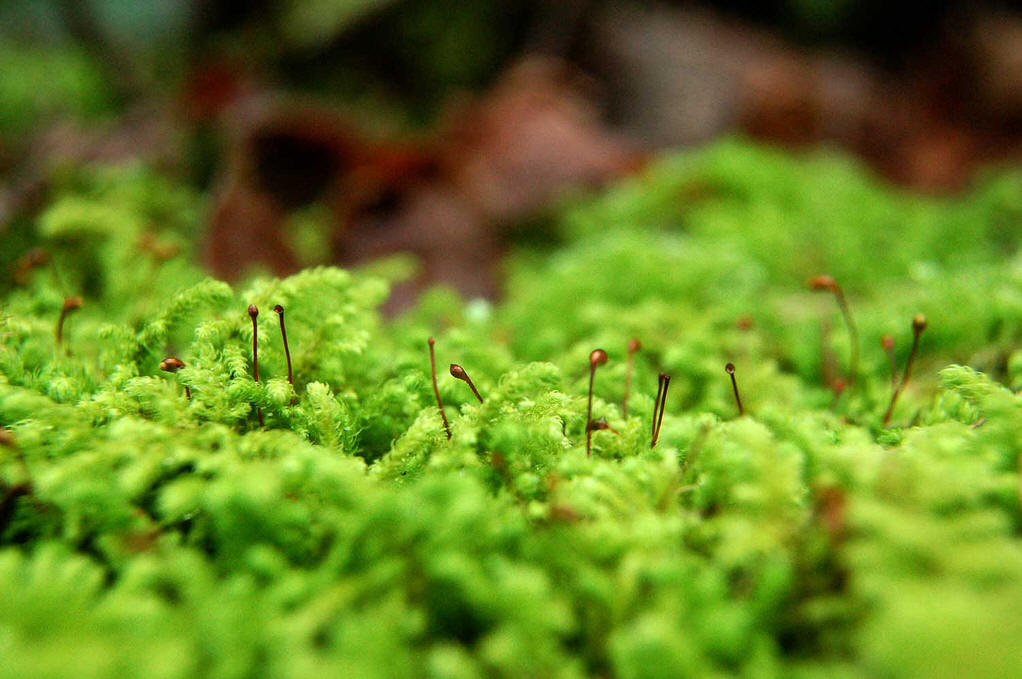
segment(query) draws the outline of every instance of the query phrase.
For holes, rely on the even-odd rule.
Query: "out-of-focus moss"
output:
[[[0,101],[5,102],[0,108],[0,138],[12,142],[38,125],[41,119],[62,115],[82,119],[94,119],[113,110],[115,103],[113,91],[99,64],[83,51],[65,47],[57,49],[0,43]]]

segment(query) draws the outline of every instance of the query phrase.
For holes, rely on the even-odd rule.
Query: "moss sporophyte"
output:
[[[655,448],[658,441],[667,399],[668,390],[671,378],[669,375],[662,372],[658,376],[658,384],[657,393],[654,402],[654,407],[651,426],[651,449]]]
[[[257,340],[258,334],[257,318],[259,313],[258,309],[255,304],[250,304],[247,311],[251,319],[252,327],[252,356],[253,378],[256,383],[259,383],[258,353],[258,344]],[[257,417],[260,427],[265,427],[261,408],[257,403],[256,408]]]
[[[435,341],[431,335],[428,340],[430,363],[430,370],[433,390],[446,435],[449,441],[452,437],[451,430],[440,395],[436,377],[435,353],[434,349]]]
[[[274,311],[278,314],[280,327],[281,336],[287,364],[288,379],[288,383],[293,385],[293,374],[291,356],[287,338],[284,315],[284,308],[281,304],[274,305]]]
[[[740,416],[744,416],[744,410],[741,399],[740,397],[735,374],[735,367],[733,363],[729,362],[725,366],[725,371],[730,377],[734,395],[739,415]]]
[[[918,313],[913,318],[912,325],[913,339],[910,351],[906,363],[903,375],[897,385],[892,391],[891,398],[887,409],[883,417],[883,425],[887,427],[892,416],[898,398],[910,380],[912,368],[918,349],[920,338],[927,325],[927,320],[924,314]]]
[[[166,372],[175,373],[186,365],[177,357],[167,357],[161,361],[159,365],[160,369]],[[190,388],[186,385],[184,385],[186,399],[190,401],[191,399],[191,395]]]
[[[484,402],[482,397],[469,376],[462,366],[452,363],[449,367],[450,374],[455,378],[466,382],[475,396],[481,405]]]
[[[82,307],[83,298],[77,297],[68,297],[64,299],[55,329],[55,336],[57,347],[63,346],[65,324],[69,315]],[[70,347],[66,351],[70,356]]]
[[[13,231],[4,262],[42,246],[60,267],[21,264],[0,282],[0,679],[63,677],[193,679],[243,676],[644,678],[665,677],[1022,677],[1019,612],[1022,607],[1022,399],[1022,306],[1018,302],[1022,228],[1022,177],[995,173],[962,197],[905,196],[832,154],[792,157],[736,141],[656,162],[626,184],[561,207],[550,223],[564,246],[554,251],[523,246],[508,259],[502,300],[465,302],[447,289],[428,290],[410,310],[389,319],[381,310],[391,289],[411,268],[387,260],[353,271],[321,266],[282,279],[257,274],[235,286],[209,278],[186,254],[201,221],[202,196],[149,170],[92,171],[57,190],[27,231]],[[863,353],[852,360],[852,331],[802,283],[823,267],[839,275]],[[61,306],[74,293],[84,304],[66,313],[60,347],[55,341]],[[177,247],[152,257],[146,233]],[[677,199],[693,184],[714,187],[693,201]],[[878,240],[899,244],[876,258]]]
[[[592,351],[589,357],[589,379],[588,400],[586,420],[586,449],[587,457],[591,457],[591,439],[593,430],[591,426],[592,418],[592,408],[594,383],[596,368],[607,363],[608,357],[605,351],[601,349],[597,349]]]
[[[816,291],[828,291],[834,296],[845,323],[849,339],[850,352],[847,376],[840,390],[835,391],[843,391],[844,387],[853,385],[858,372],[859,356],[859,341],[858,332],[843,290],[833,277],[824,274],[812,277],[808,282],[810,289]]]

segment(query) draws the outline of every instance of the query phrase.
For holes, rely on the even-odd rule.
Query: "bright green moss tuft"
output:
[[[37,231],[54,260],[5,296],[0,307],[0,424],[10,435],[0,462],[0,678],[85,677],[683,677],[1016,677],[1022,562],[1020,507],[1022,280],[1022,182],[1017,175],[993,176],[960,200],[905,197],[879,184],[847,159],[823,154],[802,159],[732,141],[662,161],[604,195],[566,206],[554,224],[566,243],[556,252],[517,251],[510,259],[506,300],[491,306],[436,289],[398,320],[380,317],[394,263],[356,271],[317,267],[283,280],[260,276],[237,288],[204,277],[185,246],[197,227],[196,197],[147,170],[102,171],[70,182],[39,220]],[[850,347],[834,302],[807,290],[805,280],[823,271],[835,275],[848,294],[862,340],[859,379],[839,397],[823,382],[825,359],[844,371]],[[917,310],[930,318],[913,373],[886,429],[881,422],[892,388],[880,337],[893,335],[898,366],[905,365]],[[601,346],[611,358],[596,374],[593,413],[614,429],[593,432],[591,458],[585,452],[588,355]],[[656,376],[661,369],[673,376],[659,444],[649,447]],[[447,440],[432,393],[426,338],[435,335],[439,388],[454,435]],[[627,342],[640,337],[627,418],[621,412]],[[64,347],[56,346],[55,325],[65,297],[81,294],[85,305],[66,320]],[[295,380],[290,385],[274,304],[284,305]],[[738,418],[724,364],[734,361],[748,415]],[[253,379],[250,303],[258,305],[259,382]],[[445,370],[450,362],[465,366],[485,403]],[[185,363],[176,373],[159,370],[168,355]]]

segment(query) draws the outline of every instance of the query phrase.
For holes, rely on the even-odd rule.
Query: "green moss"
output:
[[[567,245],[555,253],[520,250],[510,258],[506,300],[491,306],[438,290],[393,322],[379,316],[391,276],[409,270],[404,259],[358,271],[315,267],[287,279],[255,278],[237,289],[204,277],[185,246],[196,227],[195,197],[148,171],[105,171],[70,182],[39,220],[36,232],[54,260],[4,297],[0,311],[0,422],[16,444],[0,453],[0,677],[87,677],[665,677],[696,676],[823,677],[1016,676],[1022,554],[1018,479],[1022,424],[1017,388],[1022,314],[1022,261],[1018,253],[1022,178],[994,175],[960,200],[898,195],[843,158],[826,155],[796,158],[733,141],[663,161],[606,194],[565,206],[556,224]],[[848,293],[862,339],[862,361],[856,383],[836,400],[821,378],[825,353],[844,371],[849,343],[833,300],[805,289],[807,277],[833,273]],[[892,334],[903,366],[917,310],[930,317],[913,375],[888,428],[881,425],[891,386],[880,336]],[[617,430],[593,432],[593,455],[584,452],[588,354],[600,346],[612,359],[596,371],[593,413]],[[648,446],[657,373],[673,375],[660,444]],[[433,397],[426,338],[436,336],[438,380],[453,436],[447,440]],[[641,338],[627,417],[622,414],[626,344]],[[738,419],[723,365],[733,360],[749,415]],[[63,298],[83,294],[84,306],[66,319],[63,348],[54,339]],[[290,385],[274,305],[284,305],[295,380]],[[442,367],[463,364],[485,397],[482,405]],[[253,379],[249,303],[258,305],[259,382]],[[158,369],[169,354],[186,363],[176,374]]]

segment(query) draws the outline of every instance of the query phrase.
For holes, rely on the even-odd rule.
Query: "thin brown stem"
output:
[[[820,322],[821,372],[821,376],[823,385],[832,390],[838,378],[836,364],[836,359],[830,345],[831,325],[828,318],[822,318]]]
[[[628,407],[628,402],[630,394],[634,364],[634,354],[641,349],[641,341],[634,337],[628,344],[628,349],[624,391],[622,406],[622,416],[627,419]]]
[[[843,291],[834,278],[828,275],[818,275],[809,280],[808,285],[813,290],[828,291],[832,293],[842,314],[848,332],[850,344],[850,351],[847,382],[848,387],[854,384],[858,372],[859,354],[859,336],[850,309]]]
[[[83,303],[82,297],[65,297],[56,327],[56,342],[58,347],[63,345],[64,328],[67,317],[73,312],[81,308]],[[68,355],[70,355],[70,350],[68,347]]]
[[[732,383],[733,391],[740,417],[744,415],[744,410],[737,385],[735,373],[735,367],[732,362],[728,362],[725,367],[725,371],[729,374]]]
[[[257,341],[257,325],[258,309],[255,304],[250,304],[248,308],[248,313],[252,321],[253,336],[252,341],[253,367],[253,373],[254,381],[258,383],[259,381]],[[260,427],[265,427],[260,405],[256,405],[257,416]]]
[[[927,325],[926,317],[922,314],[918,312],[913,319],[912,325],[913,333],[913,341],[901,380],[896,389],[892,392],[892,396],[888,407],[883,418],[883,426],[888,426],[895,406],[898,398],[911,378],[911,372],[918,349],[920,338]]]
[[[656,440],[658,441],[662,428],[662,422],[666,407],[669,385],[671,379],[670,375],[664,374],[664,387],[661,399],[660,409],[657,420]]]
[[[845,297],[843,292],[839,286],[837,289],[837,300],[846,324],[849,336],[850,345],[850,354],[848,374],[848,385],[854,384],[858,374],[859,354],[860,353],[858,332]]]
[[[654,408],[651,423],[651,441],[654,441],[651,447],[655,444],[655,440],[657,432],[657,414],[659,409],[661,397],[664,387],[664,373],[660,373],[658,376],[658,387],[654,402]]]
[[[451,363],[449,369],[451,375],[455,378],[466,382],[481,405],[484,402],[482,397],[469,376],[461,365]]]
[[[285,352],[288,374],[288,381],[293,387],[293,377],[292,364],[286,332],[284,313],[284,308],[282,305],[278,304],[274,306],[274,311],[278,314],[283,344]]]
[[[588,403],[586,421],[586,445],[587,457],[591,457],[591,438],[592,430],[590,426],[592,419],[592,407],[594,380],[596,368],[600,365],[607,363],[608,357],[605,351],[601,349],[596,349],[590,353],[590,374],[588,396]]]
[[[657,400],[654,407],[653,420],[653,431],[651,439],[651,449],[655,448],[658,441],[661,429],[663,416],[665,411],[668,390],[671,377],[663,372],[658,375],[658,391]]]
[[[452,438],[451,430],[445,412],[438,388],[436,376],[435,359],[434,347],[435,341],[431,335],[428,340],[430,359],[432,384],[435,396],[448,441]]]

